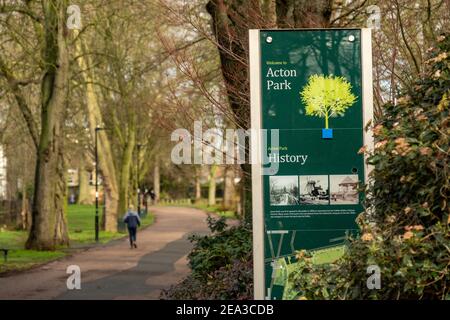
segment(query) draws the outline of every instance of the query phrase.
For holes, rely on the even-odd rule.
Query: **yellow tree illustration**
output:
[[[325,128],[329,129],[329,118],[335,116],[342,116],[348,108],[354,104],[357,98],[351,91],[352,86],[344,77],[317,75],[310,76],[307,84],[300,93],[301,98],[305,106],[306,115],[311,116],[315,116],[325,118]]]

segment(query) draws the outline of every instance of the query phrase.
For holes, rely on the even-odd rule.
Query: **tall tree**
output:
[[[93,139],[97,133],[97,142],[99,167],[102,175],[102,181],[106,206],[106,214],[104,223],[106,231],[113,232],[117,231],[118,189],[116,175],[110,141],[107,134],[102,130],[96,132],[96,128],[103,128],[104,124],[102,113],[100,108],[98,95],[94,85],[96,82],[89,58],[86,54],[86,50],[83,42],[83,38],[79,37],[79,32],[75,31],[76,40],[75,45],[75,49],[78,64],[82,72],[81,73],[85,88],[87,118],[89,126],[89,131]]]
[[[90,193],[89,182],[89,173],[86,169],[85,163],[83,162],[79,165],[78,170],[78,196],[77,203],[80,204],[91,204],[93,203],[92,198]]]
[[[210,170],[208,178],[209,187],[208,192],[208,205],[210,206],[214,206],[216,203],[216,173],[218,168],[216,164],[213,164],[210,168]]]
[[[69,241],[64,205],[66,193],[65,168],[65,160],[63,151],[64,139],[64,121],[67,102],[69,71],[69,60],[66,42],[66,33],[64,29],[66,1],[52,1],[48,0],[34,3],[30,1],[2,5],[1,10],[8,13],[8,30],[1,36],[9,37],[9,41],[2,42],[2,55],[0,55],[0,73],[6,80],[8,89],[18,106],[36,150],[36,159],[34,185],[34,194],[32,206],[31,228],[26,244],[26,248],[41,250],[53,250],[58,245],[66,245]],[[27,86],[40,81],[40,90],[38,94],[34,89],[23,90],[22,86]],[[26,30],[29,41],[24,42],[17,35],[18,30]],[[34,101],[38,106],[39,119],[35,119],[35,113],[33,106]],[[20,21],[20,29],[15,29],[14,21],[17,16]],[[10,55],[12,61],[8,63],[3,55]],[[35,52],[41,53],[40,57],[36,57]],[[31,79],[24,79],[25,75],[29,75]],[[38,80],[36,74],[42,75]],[[24,17],[28,18],[23,22]]]
[[[153,171],[153,187],[155,194],[155,203],[157,203],[159,201],[160,197],[160,165],[158,159],[156,159]]]
[[[235,176],[235,167],[231,165],[230,166],[226,166],[224,172],[224,185],[223,204],[224,209],[233,210],[235,209],[235,186],[234,182]]]
[[[44,44],[42,52],[43,69],[44,73],[41,84],[41,130],[37,150],[37,160],[35,178],[35,188],[32,209],[32,223],[30,233],[26,245],[27,249],[49,250],[55,249],[56,245],[68,244],[69,241],[66,218],[64,210],[66,197],[65,162],[63,150],[64,136],[64,125],[66,102],[68,92],[69,60],[66,43],[65,18],[66,1],[46,0],[42,1]]]

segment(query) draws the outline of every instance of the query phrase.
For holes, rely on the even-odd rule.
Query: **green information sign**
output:
[[[363,155],[357,152],[364,145],[371,145],[371,140],[363,128],[372,116],[371,54],[369,29],[307,29],[303,30],[250,30],[252,126],[263,137],[254,147],[262,157],[262,162],[253,164],[253,183],[255,274],[255,299],[297,299],[299,294],[291,285],[289,275],[298,262],[296,256],[297,250],[311,250],[314,263],[325,263],[333,261],[343,254],[347,237],[357,235],[358,229],[355,219],[363,210],[363,196],[358,188],[366,181],[367,173]]]

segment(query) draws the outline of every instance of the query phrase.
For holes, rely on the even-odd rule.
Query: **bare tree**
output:
[[[35,184],[32,208],[32,222],[29,237],[26,244],[27,248],[40,250],[53,249],[58,245],[68,244],[68,233],[64,207],[66,183],[65,178],[64,139],[64,129],[65,109],[67,100],[69,72],[69,56],[67,51],[65,26],[65,17],[66,1],[41,1],[41,8],[33,7],[30,2],[2,7],[2,11],[7,11],[10,15],[19,14],[32,20],[28,26],[33,26],[37,42],[41,45],[42,55],[35,62],[42,75],[41,79],[40,102],[40,129],[33,115],[32,109],[26,99],[20,84],[27,84],[27,80],[19,79],[2,56],[0,60],[0,70],[8,85],[9,93],[13,95],[26,123],[37,152],[36,163]],[[22,38],[16,38],[24,53],[31,47],[24,47],[28,44]],[[15,31],[9,29],[9,36],[15,37]]]

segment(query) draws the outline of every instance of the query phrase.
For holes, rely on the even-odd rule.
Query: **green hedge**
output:
[[[306,252],[300,252],[301,262],[291,279],[304,298],[309,299],[450,299],[450,275],[449,188],[449,158],[450,52],[450,37],[440,35],[437,47],[431,49],[426,71],[421,79],[416,83],[414,92],[405,93],[395,105],[389,104],[384,107],[384,116],[372,126],[376,142],[374,150],[360,149],[369,154],[369,162],[374,166],[367,189],[368,198],[367,207],[372,209],[362,214],[358,219],[362,232],[361,238],[352,240],[349,249],[341,259],[332,264],[318,266],[311,264],[311,259]],[[375,264],[381,269],[381,290],[367,289],[367,267]]]
[[[167,299],[253,299],[253,293],[252,242],[252,236],[251,231],[248,225],[242,224],[236,227],[227,228],[224,217],[215,219],[208,217],[208,221],[212,234],[205,236],[192,236],[191,240],[194,244],[194,248],[188,257],[192,273],[180,283],[163,292],[161,298]]]

